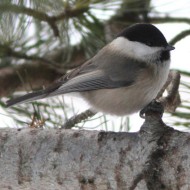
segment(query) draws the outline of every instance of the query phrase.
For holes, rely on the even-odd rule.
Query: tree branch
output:
[[[175,44],[186,37],[190,35],[190,30],[185,30],[183,31],[178,34],[172,39],[170,40],[169,44],[174,45]]]
[[[161,102],[164,107],[164,108],[167,112],[174,113],[176,109],[181,103],[181,101],[179,92],[180,76],[181,78],[179,71],[171,70],[168,76],[168,78],[165,84],[158,94],[156,99],[157,99]],[[165,96],[163,96],[163,94],[165,90],[167,91],[167,95]]]
[[[35,55],[28,55],[22,52],[16,51],[10,47],[5,44],[0,44],[0,47],[1,57],[12,57],[18,59],[23,59],[33,61],[37,61],[46,63],[51,64],[53,64],[52,67],[56,67],[59,65],[55,63],[55,62],[45,58],[46,57],[38,57]]]
[[[66,121],[62,126],[61,128],[66,129],[70,129],[76,125],[77,124],[89,118],[90,117],[92,117],[97,113],[90,110],[87,110],[77,115],[73,116]]]
[[[86,7],[75,8],[77,7],[72,8],[68,8],[66,9],[60,14],[56,16],[49,16],[49,15],[45,13],[28,7],[20,6],[12,4],[1,4],[0,7],[0,12],[11,12],[19,14],[24,14],[32,17],[41,21],[47,22],[49,24],[53,31],[55,36],[59,36],[59,32],[58,28],[56,24],[57,21],[63,20],[67,18],[69,18],[76,17],[85,12],[88,10],[88,7],[84,6]]]
[[[180,17],[174,17],[166,16],[164,17],[151,17],[149,18],[149,22],[156,24],[163,23],[185,23],[190,24],[190,19],[185,17],[184,18]]]
[[[75,130],[37,129],[0,129],[0,139],[1,143],[0,150],[0,189],[45,189],[49,190],[53,188],[58,190],[65,189],[118,189],[123,190],[127,189],[131,190],[152,189],[159,190],[163,188],[177,190],[179,186],[185,189],[189,189],[190,168],[188,163],[190,162],[190,134],[177,131],[165,125],[158,114],[151,112],[147,112],[146,119],[140,131],[136,133],[129,133],[125,132],[119,133],[112,132]]]

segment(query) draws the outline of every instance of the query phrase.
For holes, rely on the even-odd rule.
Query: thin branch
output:
[[[45,57],[39,57],[36,55],[28,55],[22,52],[16,51],[10,47],[6,45],[2,45],[0,44],[1,57],[13,57],[17,59],[23,59],[33,61],[37,61],[42,62],[46,64],[49,64],[50,67],[55,68],[61,68],[61,65],[52,60],[48,59],[44,56]]]
[[[173,17],[167,16],[159,17],[154,16],[147,18],[147,22],[156,24],[171,23],[185,23],[190,24],[190,18],[182,17]],[[141,22],[143,21],[138,18],[130,18],[130,19],[126,16],[129,16],[124,14],[121,16],[117,17],[113,17],[110,21],[110,22],[115,21],[120,22],[118,23],[124,22],[126,24],[132,24],[136,22]]]
[[[171,70],[169,74],[168,79],[158,95],[157,98],[162,104],[167,112],[174,113],[177,107],[180,105],[181,101],[179,93],[180,75],[179,71]],[[166,97],[162,97],[162,95],[165,90],[167,90],[167,94],[168,93]]]
[[[176,44],[178,42],[186,37],[190,35],[190,30],[185,30],[183,31],[178,34],[171,40],[170,41],[169,43],[172,45]]]
[[[190,19],[185,17],[186,18],[174,17],[164,16],[166,17],[151,17],[147,20],[150,20],[148,21],[155,24],[164,23],[185,23],[190,24]]]
[[[65,122],[62,126],[63,129],[70,129],[76,125],[77,124],[89,118],[94,116],[94,115],[97,113],[90,110],[87,110],[79,114],[72,117]]]
[[[65,9],[62,13],[56,16],[50,16],[44,12],[38,11],[34,9],[23,6],[19,6],[11,4],[1,4],[0,8],[0,12],[11,12],[21,14],[25,14],[41,21],[47,22],[49,24],[53,31],[55,36],[59,36],[59,31],[57,25],[56,27],[56,22],[62,20],[66,19],[67,18],[76,17],[85,12],[88,10],[88,7],[73,8],[69,9],[70,8]]]

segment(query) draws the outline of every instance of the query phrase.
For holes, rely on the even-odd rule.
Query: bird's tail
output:
[[[33,101],[40,99],[41,99],[45,98],[47,94],[43,93],[43,91],[36,91],[38,92],[33,92],[25,95],[23,96],[8,100],[6,103],[7,108],[8,107],[12,107],[11,106],[23,103],[25,103]]]
[[[59,88],[60,84],[61,83],[57,83],[57,84],[50,87],[46,89],[30,93],[27,94],[23,96],[16,98],[11,99],[6,102],[6,107],[11,107],[11,106],[23,103],[31,102],[37,100],[42,99],[48,97],[54,96],[55,95],[51,95],[51,91],[52,92],[58,88]]]

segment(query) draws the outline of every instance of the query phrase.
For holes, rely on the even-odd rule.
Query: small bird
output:
[[[91,106],[92,110],[114,115],[122,116],[131,114],[142,109],[154,99],[166,81],[168,76],[170,64],[170,51],[176,49],[168,44],[164,36],[158,28],[151,24],[142,23],[140,24],[135,24],[125,29],[116,36],[116,38],[100,50],[96,55],[79,67],[68,73],[63,78],[46,89],[30,93],[20,97],[13,99],[7,101],[7,107],[22,103],[29,102],[36,100],[55,96],[74,92],[78,94]]]

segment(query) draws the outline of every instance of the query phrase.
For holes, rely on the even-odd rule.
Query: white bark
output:
[[[147,115],[146,120],[139,133],[130,133],[124,132],[120,133],[96,131],[59,130],[55,129],[24,129],[20,130],[7,128],[0,130],[0,190],[6,190],[10,189],[15,190],[88,190],[145,190],[149,189],[154,190],[160,189],[185,190],[190,189],[190,160],[189,156],[190,152],[190,135],[187,133],[180,132],[166,126],[161,120],[158,115]]]

